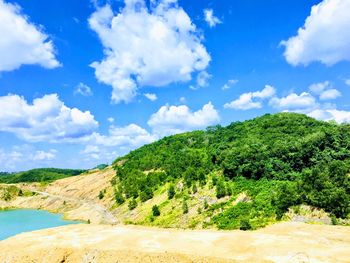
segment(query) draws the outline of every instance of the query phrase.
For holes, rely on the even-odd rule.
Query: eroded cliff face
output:
[[[167,230],[161,229],[130,226],[88,225],[72,225],[27,233],[22,234],[0,242],[0,262],[99,262],[103,263],[116,262],[348,262],[350,255],[350,227],[343,227],[305,224],[288,222],[276,224],[260,230],[247,232],[241,231]]]
[[[34,196],[13,196],[9,201],[0,200],[0,208],[23,208],[42,209],[57,213],[62,213],[67,218],[71,220],[80,220],[89,221],[94,224],[114,224],[118,223],[117,218],[108,211],[114,203],[114,193],[110,181],[115,175],[115,171],[110,167],[102,171],[94,170],[81,175],[58,180],[45,186],[36,183],[30,184],[18,184],[15,186],[28,192],[33,192]],[[98,197],[100,191],[104,191],[104,197],[101,201]],[[7,187],[5,184],[3,187]]]

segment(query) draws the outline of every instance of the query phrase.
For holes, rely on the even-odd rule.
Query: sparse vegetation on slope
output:
[[[149,145],[144,146],[115,161],[113,165],[116,170],[116,179],[112,182],[115,187],[117,206],[128,206],[147,216],[142,220],[133,220],[134,223],[169,226],[179,225],[196,227],[199,223],[202,227],[213,225],[223,229],[255,229],[280,219],[289,207],[305,204],[324,209],[335,217],[344,218],[348,217],[350,212],[350,182],[348,174],[350,167],[350,125],[340,125],[333,123],[317,121],[304,115],[289,113],[272,114],[243,122],[236,122],[226,127],[217,126],[209,128],[205,131],[198,131],[171,136]],[[152,216],[152,208],[155,204],[159,209],[160,215],[156,217]],[[173,222],[186,218],[187,222]],[[239,199],[243,193],[246,198]],[[146,208],[150,211],[142,211]]]

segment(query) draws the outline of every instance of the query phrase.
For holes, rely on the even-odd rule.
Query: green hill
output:
[[[192,220],[183,227],[201,224],[205,227],[211,225],[224,229],[255,229],[280,219],[289,207],[304,204],[323,209],[339,219],[349,217],[350,209],[350,178],[348,174],[350,167],[350,125],[339,125],[335,123],[318,121],[304,115],[291,113],[271,114],[243,122],[236,122],[226,127],[217,126],[209,128],[205,131],[196,131],[167,137],[156,142],[142,147],[116,160],[113,165],[116,170],[116,178],[112,182],[115,189],[116,206],[124,210],[126,205],[131,210],[148,207],[148,216],[137,223],[153,225],[170,226],[185,214]],[[167,200],[154,198],[167,193]],[[148,200],[153,204],[151,208],[147,206]],[[215,200],[210,196],[213,191]]]
[[[11,183],[30,182],[49,182],[71,176],[76,176],[86,171],[82,170],[65,169],[51,168],[39,168],[37,169],[33,169],[28,171],[16,173],[0,173],[0,183],[7,183],[7,184]]]

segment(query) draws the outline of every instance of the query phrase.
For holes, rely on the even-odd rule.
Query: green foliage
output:
[[[175,195],[174,184],[180,182],[184,183],[184,190],[176,192],[176,197],[182,198],[186,193],[195,192],[196,188],[207,184],[215,189],[217,198],[231,196],[222,204],[218,204],[222,209],[221,213],[211,211],[219,207],[204,205],[206,212],[214,214],[213,222],[220,228],[227,229],[240,228],[247,229],[260,227],[280,218],[289,207],[303,203],[324,209],[337,217],[346,218],[350,212],[350,141],[350,125],[340,125],[333,123],[318,121],[304,115],[292,113],[282,113],[273,115],[268,114],[252,120],[233,123],[226,127],[217,126],[209,128],[205,131],[197,131],[166,137],[156,142],[142,147],[116,160],[113,165],[116,171],[116,180],[120,187],[118,196],[128,198],[139,198],[143,202],[149,199],[156,190],[169,183],[168,198],[172,199]],[[251,200],[232,205],[233,198],[244,191]]]
[[[100,200],[104,198],[104,192],[102,191],[100,191],[98,197]]]
[[[61,179],[72,176],[76,176],[86,171],[84,170],[61,169],[53,168],[40,168],[38,169],[33,169],[28,171],[10,174],[2,175],[0,175],[0,183],[5,183],[7,184],[25,182],[50,182],[56,180]]]
[[[137,202],[133,197],[129,202],[128,206],[129,210],[132,210],[136,208],[137,206]]]
[[[182,208],[183,214],[187,214],[189,211],[188,205],[186,201],[184,200],[182,204]]]
[[[151,188],[149,187],[145,187],[143,191],[140,194],[140,198],[142,202],[144,202],[152,198],[153,196],[153,192]]]
[[[226,189],[223,181],[222,180],[218,180],[216,184],[216,196],[217,198],[221,198],[226,196]]]
[[[156,217],[159,216],[160,216],[160,211],[158,206],[156,205],[155,204],[152,208],[152,215]]]
[[[102,170],[108,167],[108,164],[101,164],[97,165],[94,169],[97,169]]]
[[[171,184],[168,189],[168,193],[167,191],[168,195],[168,199],[172,199],[175,195],[176,194],[174,185],[172,184]]]
[[[204,203],[203,206],[205,210],[209,208],[209,205],[207,199],[204,199]]]
[[[249,219],[243,218],[240,222],[240,230],[245,230],[243,231],[250,230],[252,229],[252,227],[250,223]]]
[[[125,199],[123,195],[120,191],[116,191],[115,195],[115,199],[117,203],[118,204],[120,205],[124,203],[125,201]]]

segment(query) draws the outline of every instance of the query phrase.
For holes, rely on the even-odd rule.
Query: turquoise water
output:
[[[80,222],[69,221],[63,220],[61,215],[55,214],[50,213],[45,211],[25,209],[18,210],[14,210],[0,211],[0,240],[2,240],[20,233],[42,229],[60,226],[70,224],[75,224]]]

